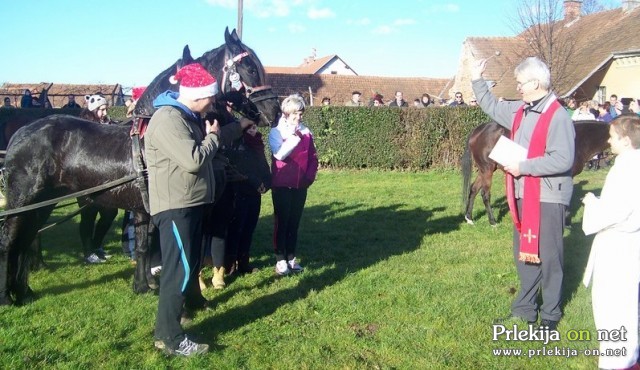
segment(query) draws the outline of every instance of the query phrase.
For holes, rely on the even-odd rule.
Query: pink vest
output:
[[[286,158],[281,161],[272,156],[272,187],[305,188],[309,187],[314,181],[316,177],[318,165],[316,150],[311,136],[308,132],[307,134],[302,135],[300,142]]]

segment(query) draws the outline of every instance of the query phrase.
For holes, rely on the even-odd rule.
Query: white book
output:
[[[524,161],[527,157],[528,150],[510,139],[504,136],[500,136],[498,141],[490,153],[488,158],[490,158],[498,163],[503,166],[516,162]]]

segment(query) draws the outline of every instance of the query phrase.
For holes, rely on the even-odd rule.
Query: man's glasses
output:
[[[522,87],[531,82],[536,81],[532,79],[533,80],[529,80],[525,82],[517,82],[517,89],[521,89]]]

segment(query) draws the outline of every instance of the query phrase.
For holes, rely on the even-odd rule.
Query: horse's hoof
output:
[[[16,297],[16,305],[20,306],[29,304],[35,301],[35,295],[31,289],[29,289],[29,291],[23,295],[19,296]]]
[[[9,306],[14,304],[14,303],[10,296],[6,295],[2,295],[4,296],[0,297],[0,306]]]
[[[465,215],[465,220],[467,224],[471,225],[475,225],[473,220],[472,220],[466,216]]]
[[[159,289],[159,285],[156,279],[152,279],[148,281],[148,285],[151,290],[155,290]]]
[[[149,286],[145,284],[143,285],[138,285],[134,284],[133,289],[134,293],[139,294],[143,294],[147,293],[152,290]]]

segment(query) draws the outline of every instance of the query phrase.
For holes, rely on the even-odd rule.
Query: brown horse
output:
[[[489,154],[501,135],[510,137],[510,131],[493,121],[488,123],[482,124],[474,129],[469,136],[462,160],[463,181],[462,200],[465,219],[469,224],[473,224],[472,216],[474,201],[479,190],[491,225],[497,225],[491,206],[491,188],[493,174],[498,167],[504,168],[489,158]],[[575,125],[575,153],[572,173],[574,177],[582,172],[585,163],[597,153],[604,151],[608,147],[609,125],[598,121],[578,121]],[[478,174],[473,184],[470,183],[472,167],[472,157],[478,168]]]

